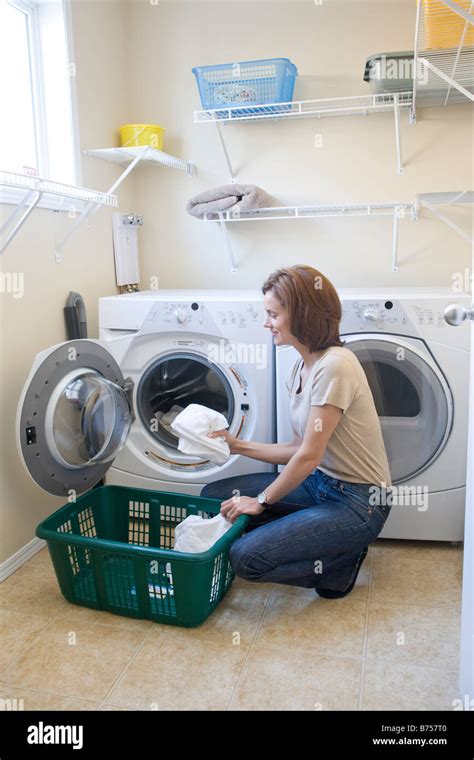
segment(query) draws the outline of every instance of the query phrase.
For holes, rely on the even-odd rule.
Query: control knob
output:
[[[182,309],[176,309],[173,315],[176,322],[180,324],[184,324],[186,321],[187,317],[186,312]]]

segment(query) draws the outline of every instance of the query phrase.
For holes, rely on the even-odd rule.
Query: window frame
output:
[[[27,18],[27,30],[34,119],[35,123],[35,144],[38,167],[38,176],[55,182],[56,178],[49,176],[49,147],[46,134],[45,95],[43,86],[44,76],[42,61],[39,9],[40,4],[61,4],[64,21],[64,30],[67,60],[69,65],[74,62],[73,34],[71,4],[71,0],[37,0],[6,0],[6,2],[25,14]],[[82,186],[82,174],[76,80],[70,73],[68,77],[68,105],[71,114],[74,175],[74,186]],[[1,190],[0,204],[19,204],[25,196],[25,191],[4,187]],[[70,204],[64,205],[59,196],[55,197],[43,197],[36,207],[68,212]],[[84,204],[76,201],[74,205],[79,212]]]

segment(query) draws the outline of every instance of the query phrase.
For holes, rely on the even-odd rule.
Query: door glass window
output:
[[[424,470],[434,458],[445,441],[450,418],[448,401],[445,389],[438,375],[424,359],[413,351],[389,341],[376,339],[362,339],[345,343],[346,347],[354,352],[364,369],[379,417],[393,483],[405,480]]]
[[[92,371],[70,379],[60,393],[59,398],[55,403],[53,415],[52,433],[54,446],[52,448],[63,462],[72,467],[82,467],[89,464],[109,461],[115,457],[126,441],[132,420],[128,399],[122,388],[106,379],[99,374]]]
[[[137,394],[137,408],[143,423],[152,436],[166,446],[177,450],[179,439],[170,427],[171,423],[180,411],[192,403],[200,404],[222,413],[231,425],[234,412],[234,403],[232,389],[226,377],[218,367],[193,354],[179,353],[159,359],[145,373],[138,387]]]

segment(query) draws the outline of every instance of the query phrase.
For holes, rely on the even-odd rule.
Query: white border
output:
[[[4,562],[0,564],[0,584],[4,581],[18,569],[46,546],[46,542],[36,537],[10,557]]]

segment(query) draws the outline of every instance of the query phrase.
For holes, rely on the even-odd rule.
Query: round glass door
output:
[[[198,355],[182,352],[160,358],[150,366],[144,374],[138,386],[136,404],[142,422],[153,438],[165,446],[177,450],[179,439],[171,428],[171,423],[180,412],[191,403],[201,404],[224,414],[230,426],[234,412],[234,396],[229,382],[217,365],[211,364]]]
[[[132,421],[129,402],[125,393],[121,387],[93,371],[84,371],[65,378],[51,397],[46,415],[46,427],[49,446],[53,457],[61,464],[71,468],[78,468],[111,461],[125,444]]]
[[[379,417],[393,483],[406,480],[425,470],[443,447],[449,433],[451,422],[451,411],[448,389],[441,376],[417,353],[397,343],[376,338],[365,338],[346,342],[346,347],[355,353],[365,372]]]

